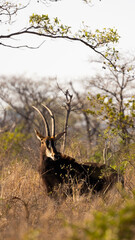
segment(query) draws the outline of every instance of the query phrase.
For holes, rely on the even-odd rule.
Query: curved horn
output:
[[[48,111],[51,117],[52,121],[52,137],[55,137],[55,121],[54,114],[52,112],[46,105],[42,104],[43,108],[44,106]]]
[[[49,127],[47,121],[43,116],[39,109],[34,106],[32,106],[39,114],[41,117],[44,123],[46,134],[48,136],[50,136],[50,132]]]

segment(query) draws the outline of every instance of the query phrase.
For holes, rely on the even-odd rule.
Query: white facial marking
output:
[[[47,157],[52,158],[50,159],[54,160],[54,156],[53,152],[50,151],[52,150],[47,149],[46,152]]]

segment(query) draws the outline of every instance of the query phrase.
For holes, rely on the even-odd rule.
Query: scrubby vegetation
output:
[[[25,35],[55,39],[67,39],[73,42],[78,42],[100,55],[105,60],[102,63],[102,73],[86,81],[80,88],[81,92],[75,88],[74,83],[70,82],[68,85],[69,90],[62,88],[56,84],[56,78],[54,83],[54,79],[45,79],[33,81],[22,77],[8,77],[1,76],[0,81],[0,201],[0,239],[5,240],[42,240],[46,239],[55,240],[131,240],[135,240],[135,96],[133,90],[135,87],[135,58],[123,59],[115,47],[120,37],[116,29],[111,28],[102,30],[96,29],[94,33],[90,27],[82,23],[81,27],[76,33],[71,30],[71,26],[64,25],[57,17],[51,19],[47,14],[38,15],[36,13],[30,16],[30,25],[14,32],[11,27],[19,11],[29,7],[32,1],[28,1],[27,5],[14,4],[3,0],[0,7],[1,24],[6,26],[7,30],[4,35],[0,36],[2,46],[17,48],[23,47],[34,48],[38,48],[38,45],[32,46],[30,37],[30,43],[21,43],[25,39],[20,36]],[[69,196],[65,199],[60,196],[55,200],[48,197],[41,180],[38,172],[39,158],[39,144],[35,138],[34,133],[34,128],[40,128],[43,132],[42,122],[38,118],[32,108],[33,105],[42,111],[42,102],[51,108],[55,115],[57,120],[57,132],[65,130],[64,140],[60,150],[73,157],[79,162],[86,162],[105,163],[124,175],[125,185],[123,189],[118,182],[107,194],[91,194],[80,196],[75,191],[73,197]],[[13,36],[20,37],[20,46]],[[38,0],[37,3],[41,2],[46,3],[49,1]],[[91,0],[84,0],[87,4]],[[34,59],[39,64],[40,60]],[[96,60],[96,64],[100,62]]]
[[[119,155],[119,160],[127,162],[124,175],[125,181],[125,189],[123,189],[118,185],[108,192],[106,196],[101,195],[75,196],[73,198],[69,197],[65,200],[52,200],[47,196],[38,173],[38,163],[39,159],[38,154],[39,151],[38,146],[35,148],[29,147],[26,143],[22,145],[20,153],[16,152],[16,156],[14,155],[10,158],[10,162],[5,156],[1,155],[1,160],[3,163],[0,180],[0,189],[1,193],[0,200],[0,233],[1,239],[27,240],[42,239],[91,239],[95,240],[100,239],[116,239],[134,239],[135,229],[135,196],[134,192],[135,186],[135,167],[134,163],[135,155],[135,144],[130,144],[127,149],[122,149]],[[82,155],[77,147],[74,152],[74,155]],[[30,137],[34,145],[34,135]],[[23,151],[25,158],[24,158],[21,153]]]
[[[130,240],[135,239],[135,152],[134,125],[134,96],[128,97],[128,103],[124,94],[121,101],[116,102],[114,98],[106,97],[101,93],[90,95],[87,100],[88,93],[80,94],[70,82],[71,91],[74,95],[73,101],[68,101],[71,94],[67,91],[62,91],[48,81],[48,92],[46,93],[42,83],[35,84],[26,80],[21,79],[21,84],[18,86],[18,79],[11,79],[6,83],[3,79],[1,82],[1,99],[6,103],[8,103],[8,107],[3,107],[3,112],[0,117],[0,122],[1,126],[0,133],[0,239],[5,240],[42,240],[47,239],[94,240]],[[64,200],[60,197],[54,200],[48,197],[45,190],[38,172],[39,160],[39,143],[34,134],[34,128],[39,129],[43,133],[43,126],[42,122],[35,113],[31,106],[36,105],[47,117],[47,113],[43,111],[41,103],[47,104],[55,114],[57,124],[56,129],[57,133],[61,132],[66,126],[68,130],[64,148],[62,141],[60,148],[65,149],[65,154],[75,158],[79,162],[85,162],[106,163],[124,175],[125,185],[124,190],[119,183],[105,194],[97,194],[93,195],[90,193],[86,196],[79,196],[76,191],[73,195],[73,197],[69,196]],[[4,89],[10,93],[6,95],[3,94]],[[116,116],[111,117],[114,110]],[[69,119],[66,117],[70,115]]]

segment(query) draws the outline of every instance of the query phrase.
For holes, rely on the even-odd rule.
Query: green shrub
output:
[[[73,240],[125,240],[133,240],[135,235],[135,200],[129,202],[127,202],[125,206],[118,210],[116,206],[106,211],[104,209],[101,213],[101,211],[95,211],[91,220],[87,220],[83,225],[84,226],[70,224],[70,228],[72,229],[72,235],[70,239]]]
[[[0,141],[1,143],[0,148],[0,152],[3,153],[7,154],[7,152],[10,152],[10,155],[15,156],[21,151],[23,144],[30,136],[25,134],[25,133],[22,132],[23,127],[21,126],[23,125],[20,125],[15,128],[14,132],[10,132],[10,131],[2,133],[0,136]]]

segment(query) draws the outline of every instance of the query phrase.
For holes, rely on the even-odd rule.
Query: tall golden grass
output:
[[[77,194],[72,197],[68,196],[64,200],[60,198],[56,200],[50,199],[47,195],[37,170],[34,163],[32,165],[32,158],[30,153],[30,158],[24,160],[22,156],[9,162],[2,168],[0,178],[0,240],[44,240],[48,239],[53,240],[70,239],[75,240],[92,239],[94,240],[101,239],[92,233],[89,235],[85,233],[88,225],[92,226],[93,222],[97,221],[97,231],[103,227],[98,222],[97,215],[95,219],[95,213],[102,213],[103,215],[108,214],[109,209],[115,210],[116,212],[125,207],[129,204],[134,201],[135,177],[135,169],[134,162],[135,150],[133,146],[128,154],[122,153],[121,158],[127,158],[128,164],[125,173],[125,190],[121,189],[119,185],[116,186],[108,192],[106,196],[100,195],[77,196]],[[102,239],[112,240],[109,231],[109,225],[107,231]],[[124,238],[127,239],[135,239],[133,234],[132,238]],[[131,226],[135,231],[135,226]],[[4,161],[3,157],[0,161]]]

